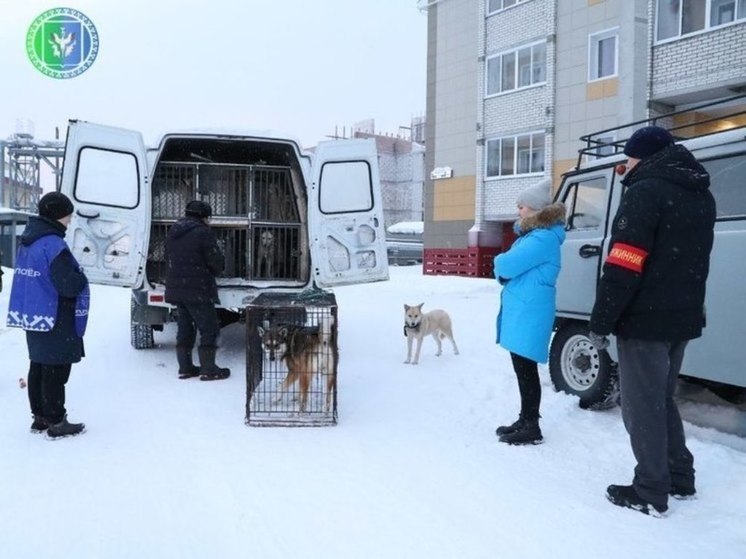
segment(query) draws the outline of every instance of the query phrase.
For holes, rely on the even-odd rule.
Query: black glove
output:
[[[609,340],[607,336],[598,334],[592,331],[590,331],[588,336],[592,345],[599,351],[605,350],[610,344]]]

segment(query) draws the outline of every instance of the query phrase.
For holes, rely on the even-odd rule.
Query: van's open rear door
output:
[[[131,287],[140,286],[144,275],[149,234],[150,190],[144,143],[140,132],[70,120],[67,136],[61,191],[73,201],[75,209],[71,223],[67,230],[66,239],[74,255],[83,268],[91,283]]]
[[[316,149],[313,168],[313,181],[309,194],[309,219],[314,279],[317,285],[325,287],[339,285],[370,282],[389,279],[381,192],[376,149],[374,140],[342,140],[320,143]]]

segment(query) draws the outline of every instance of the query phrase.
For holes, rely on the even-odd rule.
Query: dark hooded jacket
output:
[[[75,318],[76,302],[79,295],[87,294],[88,281],[69,249],[63,249],[49,264],[50,279],[59,297],[57,307],[56,321],[52,330],[46,332],[26,331],[27,343],[30,361],[38,363],[57,365],[79,362],[84,355],[83,338],[79,336],[76,330]],[[41,217],[33,216],[29,220],[21,237],[22,246],[29,247],[47,235],[55,235],[64,238],[66,229],[63,224]]]
[[[193,217],[183,217],[172,226],[167,236],[166,247],[167,268],[165,298],[168,303],[219,303],[215,278],[224,270],[225,261],[213,231],[203,220]]]
[[[716,214],[715,201],[709,189],[710,181],[708,173],[684,146],[673,145],[641,161],[621,182],[626,188],[613,223],[609,255],[604,265],[590,324],[591,330],[602,335],[612,333],[622,338],[655,341],[680,341],[701,337],[704,320],[705,289],[714,234],[713,230]]]

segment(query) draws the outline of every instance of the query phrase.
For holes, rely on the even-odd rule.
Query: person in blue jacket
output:
[[[27,383],[28,396],[33,420],[31,431],[39,433],[46,432],[48,437],[55,438],[79,434],[84,431],[85,424],[68,422],[65,404],[65,386],[69,379],[72,363],[80,362],[84,355],[83,338],[87,323],[90,294],[87,278],[65,242],[64,237],[73,212],[73,204],[64,194],[53,192],[43,195],[38,204],[39,215],[31,217],[21,237],[10,294],[7,325],[25,330],[30,362]]]
[[[556,281],[559,274],[561,257],[560,248],[565,238],[565,205],[551,202],[551,180],[545,179],[520,193],[517,200],[519,218],[514,225],[517,238],[509,250],[494,258],[494,275],[502,286],[500,310],[497,319],[497,343],[509,351],[518,382],[521,401],[520,417],[513,424],[498,427],[496,431],[500,441],[510,444],[539,444],[543,439],[539,425],[541,392],[537,363],[547,363],[548,349],[555,315]]]

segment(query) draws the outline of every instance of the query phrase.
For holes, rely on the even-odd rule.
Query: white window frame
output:
[[[500,7],[493,9],[491,7],[492,0],[485,0],[486,4],[486,13],[488,16],[511,8],[512,8],[529,0],[515,0],[511,5],[505,6],[506,0],[494,0]]]
[[[619,49],[619,27],[615,27],[609,29],[589,34],[588,45],[588,82],[593,82],[613,78],[618,76]],[[596,75],[599,59],[599,46],[600,42],[614,37],[614,58],[613,63],[614,65],[612,73],[601,76]]]
[[[522,45],[519,47],[493,54],[487,57],[484,64],[484,94],[485,98],[511,93],[515,91],[541,86],[546,84],[547,69],[547,44],[546,40],[542,40]],[[519,86],[520,79],[519,52],[529,48],[531,60],[529,73],[531,82],[527,85]],[[502,64],[503,57],[513,55],[514,69],[513,75],[514,81],[514,86],[509,89],[503,89],[503,79]],[[544,69],[542,81],[533,82],[534,70],[536,63],[534,59],[534,47],[540,45],[544,45],[544,58],[543,63]],[[489,66],[491,60],[500,59],[497,68],[499,78],[498,85],[500,90],[493,92],[489,92],[490,77]]]
[[[667,2],[678,2],[678,15],[677,30],[675,34],[670,37],[659,39],[659,25],[660,18],[661,0],[657,0],[655,8],[655,27],[654,32],[655,40],[655,44],[665,43],[674,41],[684,37],[688,37],[733,25],[740,23],[746,19],[746,2],[739,0],[733,0],[734,4],[734,19],[728,22],[712,25],[711,22],[713,3],[714,0],[700,0],[705,2],[704,28],[692,31],[683,34],[683,21],[684,13],[682,0],[664,0]]]
[[[485,180],[534,176],[540,176],[545,173],[546,165],[547,130],[540,129],[512,135],[496,136],[485,139],[484,150],[484,174]],[[534,135],[541,134],[545,140],[541,148],[544,156],[541,165],[541,170],[533,171],[529,170],[529,173],[518,173],[519,161],[518,139],[521,138],[529,137],[529,169],[531,164],[531,157],[536,149],[534,145]],[[510,174],[502,174],[502,142],[505,140],[512,140],[513,144],[513,160],[512,164],[514,173]],[[499,142],[498,157],[498,174],[494,175],[488,175],[489,163],[489,148],[491,142]]]
[[[597,141],[606,144],[611,144],[604,146],[599,146],[595,149],[593,153],[586,153],[586,161],[594,160],[606,157],[615,154],[615,147],[613,144],[617,139],[616,133],[610,133],[603,136],[600,136],[593,138]],[[605,153],[599,154],[597,151],[604,148],[610,149],[610,153]]]

